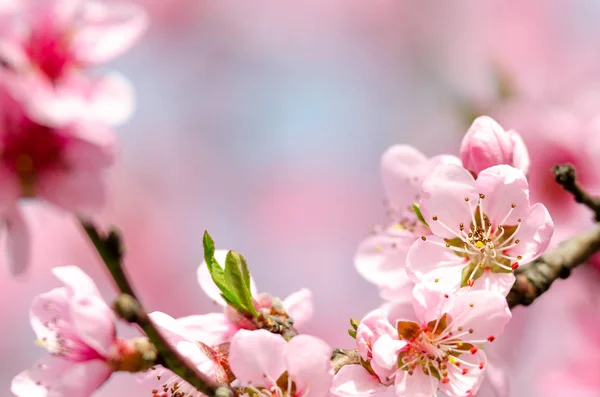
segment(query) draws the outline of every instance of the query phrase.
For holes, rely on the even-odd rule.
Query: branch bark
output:
[[[594,212],[594,218],[596,222],[600,222],[600,198],[589,195],[578,182],[576,178],[576,169],[570,164],[561,164],[553,167],[552,171],[555,173],[556,182],[562,186],[567,191],[573,195],[576,202],[581,203],[585,205]]]
[[[114,303],[114,309],[122,318],[131,323],[138,324],[146,334],[148,338],[156,348],[159,354],[159,359],[158,363],[172,371],[193,386],[200,392],[209,396],[222,397],[230,397],[235,394],[229,387],[216,384],[213,380],[198,371],[194,364],[172,347],[155,326],[142,306],[136,296],[122,265],[124,250],[118,233],[113,229],[104,237],[93,224],[80,218],[80,222],[104,263],[109,271],[121,294]]]

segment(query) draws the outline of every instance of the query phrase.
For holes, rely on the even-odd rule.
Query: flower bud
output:
[[[460,150],[460,157],[465,168],[475,175],[485,169],[496,165],[505,164],[518,168],[526,174],[528,173],[530,163],[528,151],[521,137],[517,132],[512,130],[506,131],[494,120],[487,116],[479,116],[473,123],[463,139]]]

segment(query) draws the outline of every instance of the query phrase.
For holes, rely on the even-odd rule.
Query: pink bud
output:
[[[494,120],[487,116],[479,116],[473,123],[463,139],[460,150],[460,157],[463,163],[464,167],[476,175],[483,170],[496,165],[505,164],[510,165],[521,170],[527,175],[530,163],[528,151],[521,137],[517,132],[512,130],[506,131]]]

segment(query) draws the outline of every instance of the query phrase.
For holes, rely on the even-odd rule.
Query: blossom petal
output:
[[[409,283],[408,277],[405,270],[406,258],[409,249],[411,245],[417,238],[414,233],[404,229],[398,229],[392,227],[379,234],[367,237],[359,246],[354,258],[355,265],[359,273],[367,280],[381,287],[394,288],[405,285]]]
[[[506,132],[509,133],[513,144],[513,166],[521,170],[526,176],[529,172],[530,164],[530,159],[528,151],[526,146],[520,134],[512,130]]]
[[[505,296],[509,293],[511,289],[515,282],[516,278],[513,273],[494,273],[487,269],[483,271],[481,276],[475,280],[472,290],[487,290],[497,292]]]
[[[7,241],[7,252],[6,256],[10,274],[14,276],[21,274],[29,267],[31,259],[31,237],[29,228],[21,211],[15,206],[5,214]]]
[[[172,344],[175,345],[181,341],[188,340],[193,340],[190,331],[185,326],[185,322],[180,322],[169,315],[165,313],[156,311],[149,314],[151,321],[161,330],[161,334]]]
[[[228,358],[231,370],[243,385],[251,383],[256,386],[263,386],[269,388],[274,385],[271,383],[275,381],[286,371],[285,354],[287,343],[281,336],[273,334],[265,330],[259,330],[253,331],[241,330],[236,333],[231,342]]]
[[[414,298],[413,302],[414,311],[419,323],[426,323],[430,321],[440,319],[446,311],[447,308],[451,303],[450,295],[441,290],[437,289],[437,285],[427,284],[417,284],[413,290],[413,294]]]
[[[408,397],[435,397],[437,388],[439,382],[435,377],[424,374],[421,366],[417,366],[411,376],[408,371],[401,370],[397,372],[395,380],[395,391],[397,396]]]
[[[80,62],[89,63],[98,63],[105,62],[121,54],[130,48],[139,38],[146,29],[148,24],[148,17],[142,8],[133,4],[113,4],[107,5],[96,1],[87,3],[82,16],[83,21],[73,36],[71,44],[76,57]]]
[[[407,275],[416,283],[430,283],[437,284],[437,288],[450,292],[458,290],[461,285],[462,271],[465,266],[465,258],[457,255],[452,249],[446,246],[446,240],[437,236],[431,235],[425,237],[425,240],[421,239],[416,240],[412,245],[407,256]]]
[[[124,124],[130,118],[134,111],[135,107],[134,89],[132,83],[120,73],[112,72],[97,78],[91,78],[87,77],[88,80],[86,89],[89,93],[87,97],[88,103],[86,107],[86,113],[82,116],[86,119],[103,122],[113,126]]]
[[[515,236],[520,240],[519,244],[506,251],[513,257],[522,256],[522,259],[518,262],[521,264],[529,263],[539,257],[548,247],[551,241],[554,230],[554,224],[546,207],[542,203],[537,203],[531,207],[530,213],[522,223],[520,228]]]
[[[412,300],[410,301],[398,302],[394,302],[386,306],[385,315],[389,323],[391,324],[393,331],[390,335],[397,335],[397,331],[396,327],[398,321],[406,321],[417,322],[419,321],[415,313]]]
[[[422,186],[421,211],[434,234],[442,237],[451,238],[457,237],[461,223],[468,227],[472,215],[469,203],[465,198],[469,198],[470,202],[476,202],[478,195],[473,177],[468,171],[458,165],[450,164],[443,164],[437,166],[424,181]],[[436,221],[432,220],[434,216],[438,217]]]
[[[494,338],[500,335],[511,318],[511,314],[504,296],[496,292],[481,290],[454,295],[453,304],[448,313],[452,319],[456,319],[452,323],[453,330],[460,327],[465,330],[469,330],[469,333],[462,337],[465,342],[481,343],[473,341],[485,341],[489,338]]]
[[[422,181],[423,173],[420,169],[425,168],[428,160],[426,156],[416,149],[408,145],[395,145],[386,150],[382,156],[381,161],[381,169],[383,185],[387,196],[393,206],[398,210],[405,210],[411,206],[417,199]]]
[[[56,288],[48,292],[38,295],[34,300],[30,309],[30,322],[38,340],[47,340],[51,343],[56,334],[56,330],[48,327],[57,317],[68,320],[70,318],[68,296],[66,288]]]
[[[107,355],[115,340],[116,336],[116,331],[114,323],[114,314],[99,294],[95,285],[91,278],[79,268],[74,266],[68,266],[66,267],[57,267],[52,270],[53,274],[64,283],[70,296],[69,305],[72,324],[77,329],[79,337],[87,344],[103,356]]]
[[[480,349],[474,354],[466,353],[459,356],[457,361],[461,362],[460,367],[455,365],[447,365],[449,383],[439,383],[439,390],[443,392],[450,397],[475,396],[484,379],[487,363],[485,355]]]
[[[291,378],[296,384],[298,395],[304,395],[309,389],[311,394],[318,396],[325,395],[331,386],[334,374],[331,362],[331,348],[326,343],[319,339],[309,335],[298,335],[288,342],[285,354],[286,367]]]
[[[388,383],[392,378],[398,367],[398,358],[399,352],[407,346],[407,342],[393,338],[389,335],[385,334],[378,338],[373,345],[372,353],[373,357],[371,364],[374,371],[383,383]]]
[[[61,171],[48,173],[42,178],[41,177],[37,186],[39,196],[69,211],[87,214],[92,214],[101,210],[105,203],[106,199],[106,185],[104,173],[100,170],[91,171],[74,168],[68,172]]]
[[[227,306],[225,302],[221,296],[221,292],[213,281],[205,261],[203,261],[197,272],[197,279],[202,289],[208,297],[216,303],[222,306]],[[214,256],[219,265],[224,268],[226,257],[229,250],[215,250]],[[252,296],[255,297],[258,295],[255,283],[251,276],[250,285]]]
[[[287,313],[294,321],[294,326],[299,327],[308,322],[312,318],[314,309],[313,307],[312,292],[308,289],[304,288],[293,293],[284,299],[282,303]]]
[[[234,324],[222,313],[210,313],[203,315],[195,315],[179,318],[175,321],[184,328],[185,335],[196,341],[200,341],[209,346],[215,346],[224,343],[229,342],[239,328]]]
[[[355,397],[370,396],[385,391],[386,387],[379,382],[377,376],[372,375],[361,365],[346,365],[341,368],[334,378],[330,391],[333,395],[341,397]]]
[[[477,191],[485,196],[480,202],[483,213],[487,215],[493,226],[497,226],[501,224],[506,225],[516,225],[519,218],[525,218],[530,211],[528,183],[526,178],[522,171],[508,165],[498,165],[486,169],[479,173],[477,181]]]
[[[371,348],[374,342],[380,337],[387,334],[394,335],[396,331],[393,325],[388,320],[387,312],[382,309],[376,309],[367,314],[361,321],[356,331],[356,340],[359,353],[365,361],[371,359]]]

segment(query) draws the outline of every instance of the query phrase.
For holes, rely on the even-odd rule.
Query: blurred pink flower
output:
[[[411,246],[407,259],[407,273],[416,282],[434,283],[445,289],[455,291],[462,287],[471,286],[480,289],[492,289],[506,295],[515,281],[513,272],[519,265],[526,264],[540,256],[549,245],[553,231],[553,223],[545,207],[540,203],[530,206],[527,180],[521,171],[508,165],[498,165],[482,171],[476,179],[464,168],[453,165],[439,165],[423,184],[423,191],[421,203],[423,215],[430,225],[432,235],[423,236]]]
[[[395,145],[386,150],[381,159],[381,172],[389,209],[390,225],[368,237],[359,245],[354,259],[357,270],[366,279],[379,287],[381,297],[389,301],[410,300],[413,283],[406,274],[405,268],[406,256],[411,245],[420,235],[429,234],[429,230],[423,223],[419,221],[412,205],[418,202],[422,183],[438,164],[462,164],[458,158],[448,155],[441,155],[429,158],[413,147],[406,145]]]
[[[147,22],[146,14],[137,6],[126,4],[106,4],[93,0],[24,0],[19,2],[7,20],[11,23],[0,39],[0,58],[15,75],[11,88],[28,109],[33,118],[42,123],[54,126],[81,119],[100,121],[117,124],[126,121],[133,109],[132,89],[125,79],[116,74],[90,78],[82,74],[83,69],[90,65],[105,62],[119,55],[132,46],[146,28]]]
[[[247,396],[257,394],[263,396],[280,396],[285,394],[291,397],[302,397],[306,396],[323,397],[327,396],[333,379],[333,370],[330,359],[331,349],[327,344],[319,339],[309,335],[298,335],[288,342],[282,337],[263,330],[251,331],[241,330],[233,337],[230,347],[228,360],[231,370],[239,382],[241,387],[250,390],[242,395]]]
[[[113,313],[100,296],[93,281],[79,268],[71,266],[54,268],[52,273],[64,283],[65,287],[55,289],[36,298],[30,310],[31,323],[41,345],[47,348],[52,355],[41,360],[32,368],[21,373],[14,378],[11,389],[17,396],[28,397],[36,396],[77,397],[87,397],[107,380],[113,371],[110,364],[117,344]]]
[[[221,296],[221,292],[213,281],[205,261],[203,262],[198,269],[197,275],[199,284],[205,293],[216,303],[225,308],[226,315],[234,328],[254,329],[255,327],[253,323],[236,313],[233,309],[229,308]],[[301,326],[311,319],[313,312],[312,295],[309,289],[302,289],[286,297],[281,303],[286,312],[294,321],[294,326]],[[259,294],[253,279],[251,277],[251,292],[254,299],[254,303],[257,310],[264,310],[268,312],[278,304],[278,298],[274,298],[268,294]],[[227,254],[228,250],[217,250],[214,257],[223,268]]]
[[[9,266],[12,273],[17,275],[28,266],[30,245],[29,233],[18,206],[18,199],[23,198],[41,198],[72,212],[89,213],[101,209],[105,199],[104,170],[114,162],[116,141],[112,131],[101,126],[90,124],[82,125],[73,123],[57,128],[50,128],[33,121],[18,102],[7,91],[0,91],[1,112],[0,135],[0,146],[2,153],[0,160],[0,181],[2,185],[2,193],[0,197],[0,209],[7,228],[8,238]]]
[[[487,116],[479,116],[473,123],[467,132],[462,141],[460,149],[460,157],[464,167],[475,175],[487,168],[497,165],[504,164],[510,165],[520,170],[527,175],[529,170],[530,161],[527,149],[520,135],[515,131],[510,130],[506,131],[494,120]]]

